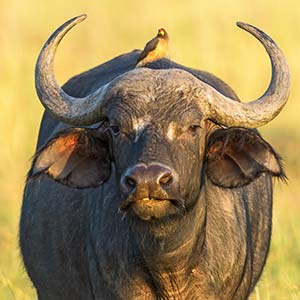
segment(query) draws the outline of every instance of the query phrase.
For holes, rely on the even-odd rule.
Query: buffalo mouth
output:
[[[169,199],[157,199],[153,198],[133,199],[130,197],[124,201],[120,206],[120,210],[125,212],[129,212],[143,220],[148,221],[152,219],[157,219],[175,214],[184,209],[183,203],[181,200]]]

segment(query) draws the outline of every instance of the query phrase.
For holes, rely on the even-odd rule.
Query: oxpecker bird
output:
[[[157,36],[149,41],[145,46],[143,51],[141,53],[137,61],[136,67],[142,67],[149,63],[164,57],[167,51],[168,47],[169,36],[165,29],[161,28],[158,31]]]

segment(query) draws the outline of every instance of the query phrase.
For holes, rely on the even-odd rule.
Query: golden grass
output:
[[[300,300],[300,170],[300,133],[299,129],[300,89],[296,79],[300,77],[300,62],[298,58],[300,51],[300,13],[298,1],[294,0],[241,1],[237,0],[220,1],[163,1],[154,0],[146,2],[134,0],[126,1],[80,1],[0,0],[0,55],[1,61],[0,84],[1,97],[0,104],[0,190],[0,299],[5,300],[15,299],[20,300],[35,299],[35,293],[23,270],[17,243],[18,222],[24,178],[29,165],[29,160],[34,150],[42,108],[35,95],[33,77],[34,64],[39,51],[45,40],[55,28],[69,18],[86,12],[89,18],[72,31],[65,39],[58,52],[56,63],[57,79],[62,83],[71,76],[107,60],[123,52],[142,47],[156,32],[157,28],[163,26],[169,31],[171,40],[170,57],[181,63],[206,70],[216,74],[233,86],[242,99],[249,100],[260,95],[269,82],[270,70],[267,56],[260,44],[233,24],[238,20],[257,25],[271,35],[285,52],[289,61],[293,78],[291,96],[288,104],[278,118],[262,129],[263,134],[285,158],[287,173],[290,179],[288,185],[276,182],[274,213],[274,226],[271,251],[264,274],[252,298],[258,300]]]

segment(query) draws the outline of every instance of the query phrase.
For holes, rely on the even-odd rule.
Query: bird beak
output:
[[[158,33],[159,35],[164,36],[164,31],[163,30],[159,30]]]

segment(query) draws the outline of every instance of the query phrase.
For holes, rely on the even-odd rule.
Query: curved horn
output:
[[[69,95],[63,91],[56,81],[54,73],[54,60],[57,46],[68,31],[77,24],[83,21],[87,16],[84,14],[71,19],[58,28],[49,38],[43,47],[37,60],[35,72],[35,84],[37,93],[41,102],[45,108],[60,121],[73,125],[89,125],[98,121],[101,114],[101,105],[103,101],[103,96],[107,89],[107,85],[103,86],[93,93],[83,98],[76,98]]]
[[[264,94],[256,100],[246,103],[237,102],[220,94],[216,91],[207,99],[208,109],[207,113],[209,118],[225,126],[236,126],[252,128],[257,128],[267,123],[277,116],[285,104],[289,96],[290,84],[290,74],[287,60],[282,52],[271,38],[259,29],[251,25],[239,22],[236,25],[247,31],[258,39],[264,46],[270,58],[272,67],[272,77],[269,86]]]

